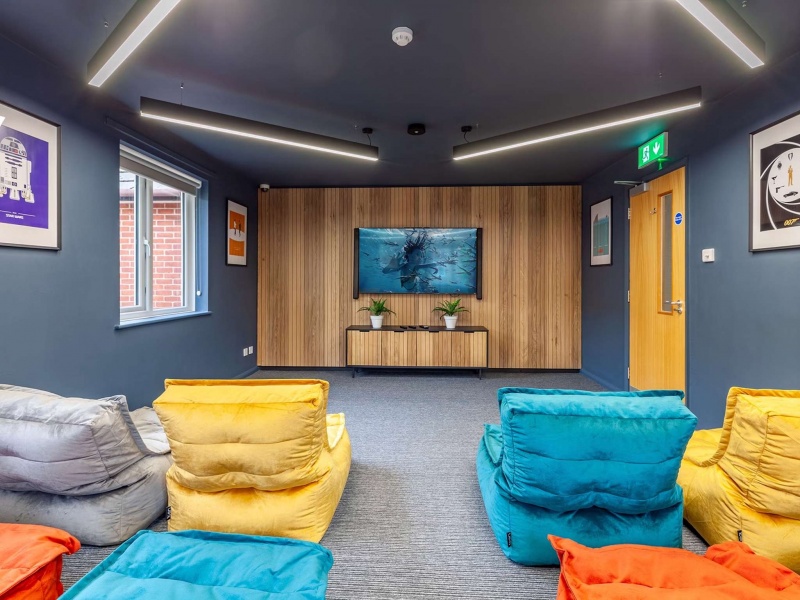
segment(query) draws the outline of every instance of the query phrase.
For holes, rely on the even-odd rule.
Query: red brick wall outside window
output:
[[[153,310],[159,310],[184,307],[183,256],[183,208],[179,193],[159,193],[158,189],[153,204],[153,238],[151,244],[153,255]],[[120,246],[120,308],[136,306],[135,215],[132,193],[127,196],[121,192],[119,208]]]

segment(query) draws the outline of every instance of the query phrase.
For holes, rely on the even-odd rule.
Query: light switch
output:
[[[712,249],[702,249],[702,262],[706,263],[710,263],[715,261],[715,249],[711,248]]]

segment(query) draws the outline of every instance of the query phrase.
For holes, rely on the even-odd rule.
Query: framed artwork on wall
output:
[[[482,299],[482,228],[359,228],[354,230],[354,282],[353,298],[358,298],[360,294],[426,294],[475,295],[477,299]]]
[[[227,258],[226,265],[247,266],[247,207],[228,199],[227,208]]]
[[[759,251],[800,247],[800,112],[750,134],[751,136],[750,251]]]
[[[591,206],[590,219],[591,217],[591,266],[603,266],[612,264],[611,245],[611,235],[612,231],[611,222],[611,213],[612,199],[608,198]]]
[[[0,245],[56,250],[60,250],[60,126],[19,109],[0,102]]]

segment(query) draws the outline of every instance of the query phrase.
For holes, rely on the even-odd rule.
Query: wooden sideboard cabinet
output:
[[[397,326],[386,327],[376,330],[366,326],[351,326],[346,329],[346,346],[347,366],[353,368],[353,377],[359,368],[423,368],[466,369],[477,370],[479,379],[482,375],[482,370],[488,368],[488,330],[484,327],[458,327],[452,330],[441,327],[431,327],[426,329]]]

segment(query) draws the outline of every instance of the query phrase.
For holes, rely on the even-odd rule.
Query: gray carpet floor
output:
[[[483,381],[468,373],[368,372],[352,379],[347,371],[259,371],[254,378],[322,378],[331,382],[329,412],[345,412],[353,450],[352,467],[348,483],[332,524],[322,543],[333,552],[335,562],[329,576],[329,600],[393,600],[474,599],[523,600],[556,598],[558,568],[523,567],[505,559],[488,524],[475,474],[475,454],[484,423],[499,422],[496,393],[500,386],[601,390],[600,386],[578,374],[487,373]],[[65,560],[63,580],[69,587],[114,549],[87,547]],[[684,547],[702,553],[707,547],[691,530],[684,529]],[[165,531],[163,518],[151,528]]]

